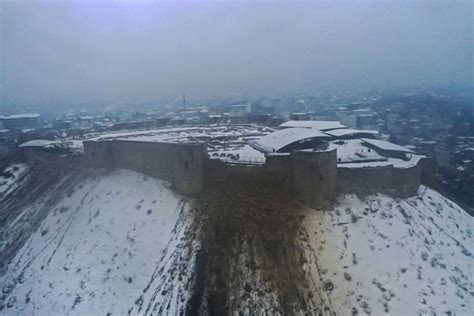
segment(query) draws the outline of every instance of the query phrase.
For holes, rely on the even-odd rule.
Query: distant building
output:
[[[139,121],[137,122],[127,122],[117,123],[113,124],[112,128],[111,129],[116,131],[121,130],[127,130],[142,129],[147,130],[156,126],[154,121]]]
[[[58,129],[70,129],[72,126],[72,122],[69,120],[55,120],[53,123],[53,128]]]
[[[214,124],[221,123],[223,119],[222,116],[223,115],[219,115],[215,114],[216,115],[209,115],[209,122],[210,124]]]
[[[297,113],[291,113],[290,116],[290,120],[300,121],[304,121],[312,119],[310,113],[304,112],[299,112]]]
[[[358,115],[357,118],[357,128],[366,129],[371,128],[369,129],[377,128],[376,116],[372,114],[366,114],[362,115]]]
[[[241,117],[250,114],[251,110],[251,104],[249,103],[244,103],[246,104],[241,104],[231,105],[230,108],[229,116],[232,117]]]
[[[4,115],[0,116],[0,121],[5,129],[15,129],[34,128],[38,126],[39,124],[40,115],[38,114],[18,114],[16,115]]]
[[[342,124],[346,125],[348,127],[352,128],[356,128],[357,126],[357,117],[359,117],[355,114],[342,112],[338,112],[337,115],[338,119],[340,120]]]

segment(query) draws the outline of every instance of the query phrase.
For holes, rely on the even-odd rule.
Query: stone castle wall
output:
[[[336,150],[329,151],[294,151],[288,155],[268,155],[264,167],[238,166],[231,166],[217,159],[208,159],[206,162],[205,175],[206,173],[206,186],[210,188],[227,185],[233,181],[240,184],[244,178],[250,188],[256,182],[261,183],[260,179],[272,179],[269,189],[276,188],[289,188],[298,199],[307,205],[316,208],[327,206],[333,200],[336,190],[337,171],[336,158]]]
[[[338,174],[337,189],[338,193],[354,193],[362,195],[380,193],[398,197],[408,197],[417,194],[418,187],[421,183],[420,178],[420,165],[409,168],[395,168],[391,166],[352,168],[338,168]]]
[[[19,152],[27,161],[31,162],[36,165],[43,169],[44,168],[47,172],[56,173],[66,173],[71,171],[76,167],[81,165],[81,160],[79,155],[63,155],[49,152],[42,148],[30,147],[25,148],[21,148]]]
[[[113,140],[109,141],[84,141],[84,150],[86,158],[91,164],[98,167],[113,168],[122,168],[136,171],[171,182],[176,190],[181,193],[193,196],[197,195],[203,190],[204,182],[204,160],[206,156],[206,148],[204,144],[188,144],[166,143],[131,141],[123,140]]]
[[[409,197],[417,194],[419,185],[425,185],[435,189],[437,188],[437,181],[435,175],[435,161],[431,158],[421,158],[416,166],[408,168],[395,168],[391,166],[348,168],[338,167],[337,193],[354,193],[362,195],[380,193],[403,198]]]
[[[311,207],[323,207],[331,202],[338,193],[349,193],[364,194],[381,193],[402,197],[414,196],[420,183],[433,187],[434,180],[434,160],[424,157],[415,167],[402,169],[390,166],[363,168],[337,168],[337,151],[295,151],[287,155],[269,155],[263,168],[243,166],[229,166],[221,161],[208,158],[205,144],[188,144],[145,142],[122,140],[103,141],[84,141],[84,156],[79,159],[78,157],[68,158],[36,149],[25,148],[24,153],[30,161],[57,166],[65,169],[76,164],[104,168],[121,168],[133,170],[171,182],[177,191],[186,195],[197,196],[207,187],[217,186],[224,181],[230,181],[242,175],[251,182],[252,177],[273,174],[276,181],[282,182],[292,188],[296,197]]]
[[[437,168],[435,159],[426,157],[428,158],[421,158],[418,164],[419,164],[420,168],[420,182],[425,185],[432,188],[432,189],[439,190],[440,188],[440,184],[436,176],[436,168]]]
[[[290,155],[289,160],[290,164],[292,181],[296,196],[307,205],[313,207],[323,207],[331,203],[334,198],[336,193],[337,171],[337,162],[336,149],[328,151],[293,151]]]

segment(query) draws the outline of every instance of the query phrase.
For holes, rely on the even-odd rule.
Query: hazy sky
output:
[[[473,64],[473,14],[472,1],[339,1],[285,2],[263,1],[258,2],[228,1],[189,2],[135,1],[0,1],[1,53],[0,66],[1,102],[6,103],[63,103],[83,101],[151,99],[180,95],[183,91],[192,96],[220,96],[248,91],[250,95],[300,93],[329,89],[362,89],[457,84],[466,84],[472,81]]]

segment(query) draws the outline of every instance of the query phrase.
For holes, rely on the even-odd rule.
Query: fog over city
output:
[[[147,100],[179,95],[184,91],[195,97],[223,96],[247,92],[251,95],[279,95],[293,93],[310,93],[324,90],[385,89],[469,84],[472,80],[472,26],[473,14],[471,1],[423,1],[414,3],[410,1],[346,1],[286,2],[260,1],[256,3],[244,1],[175,2],[127,1],[86,1],[60,2],[2,1],[0,15],[1,38],[0,81],[2,104],[62,104],[84,102]]]

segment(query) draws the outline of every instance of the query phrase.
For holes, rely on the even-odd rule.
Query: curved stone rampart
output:
[[[292,180],[295,193],[299,199],[309,206],[314,207],[324,207],[334,199],[336,191],[337,173],[337,162],[336,149],[326,151],[293,151],[290,155],[290,161]]]
[[[337,192],[342,193],[354,193],[362,195],[380,193],[398,197],[408,197],[417,194],[418,187],[421,183],[420,178],[420,165],[409,168],[395,168],[392,166],[349,168],[338,168]]]
[[[136,171],[171,182],[178,192],[188,195],[197,195],[202,191],[204,184],[204,161],[206,154],[206,148],[204,144],[198,143],[187,144],[175,143],[167,143],[132,141],[121,140],[84,141],[84,149],[86,160],[93,166],[109,168],[122,168]]]

